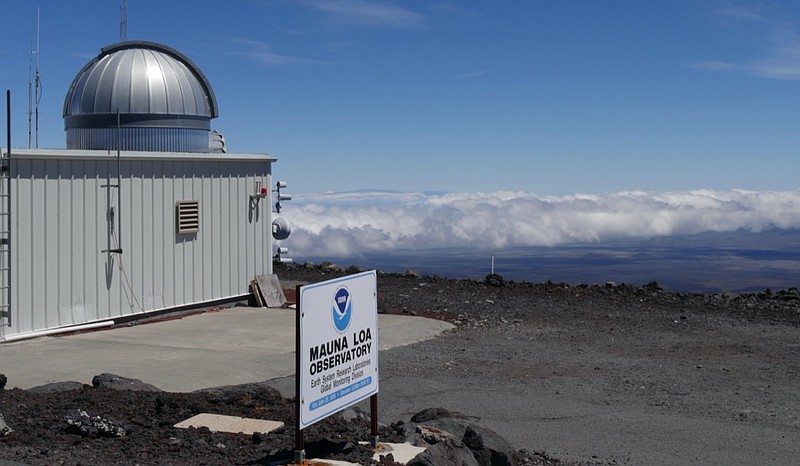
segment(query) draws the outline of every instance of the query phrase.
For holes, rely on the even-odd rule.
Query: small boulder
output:
[[[145,383],[140,380],[129,378],[107,373],[103,373],[94,377],[92,380],[92,385],[96,388],[106,388],[120,390],[146,391],[161,392],[162,390],[150,384]]]
[[[431,446],[408,462],[406,466],[481,466],[470,451],[463,443],[451,438]]]
[[[50,383],[30,388],[31,389],[26,390],[33,393],[48,393],[61,392],[73,390],[79,390],[84,389],[85,385],[79,382],[73,381],[66,381],[64,382],[58,382]]]
[[[716,300],[721,301],[737,301],[742,299],[741,295],[737,293],[729,291],[724,291],[714,294],[713,296]]]
[[[345,272],[346,269],[343,267],[333,263],[329,261],[325,261],[320,264],[320,269],[324,272]]]
[[[446,431],[433,426],[423,425],[416,425],[416,432],[429,444],[435,444],[446,440],[452,438],[452,434]]]
[[[511,445],[499,435],[490,429],[476,425],[469,425],[466,430],[462,441],[470,450],[480,466],[518,466],[519,462],[515,451]]]
[[[4,374],[0,374],[0,390],[4,389],[7,383],[7,378]]]
[[[305,262],[302,267],[309,271],[313,271],[319,268],[320,267],[316,264],[312,262]]]
[[[116,438],[126,436],[129,432],[127,429],[118,423],[98,416],[91,416],[85,411],[79,409],[75,415],[67,415],[65,418],[68,426],[66,432],[90,438],[99,438],[103,437]]]
[[[459,413],[454,413],[447,410],[443,408],[426,408],[421,411],[415,414],[411,417],[411,421],[415,423],[419,423],[426,422],[437,419],[442,418],[464,418],[463,414]]]
[[[13,429],[7,425],[2,414],[0,414],[0,437],[4,437],[8,435],[13,432]]]
[[[458,440],[463,438],[465,432],[468,426],[473,423],[469,420],[464,418],[452,417],[440,417],[442,418],[433,419],[417,425],[437,429]],[[426,439],[416,428],[413,436],[428,443],[432,443],[430,439]]]
[[[642,288],[647,291],[652,292],[662,292],[664,291],[661,285],[656,281],[651,281],[643,286]]]
[[[796,301],[800,300],[800,293],[797,288],[790,288],[788,289],[779,291],[777,295],[777,299],[784,301]]]
[[[501,287],[505,285],[504,279],[501,275],[494,273],[489,274],[485,276],[484,282],[489,286],[496,287]]]
[[[196,390],[199,393],[207,393],[213,396],[216,401],[233,402],[245,405],[259,403],[269,403],[271,404],[280,402],[283,398],[279,391],[264,381],[235,385],[207,388]]]

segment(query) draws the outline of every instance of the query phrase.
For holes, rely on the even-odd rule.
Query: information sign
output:
[[[300,403],[298,426],[302,429],[358,402],[378,393],[379,380],[378,363],[377,290],[376,271],[371,271],[300,287],[298,299],[298,399]]]

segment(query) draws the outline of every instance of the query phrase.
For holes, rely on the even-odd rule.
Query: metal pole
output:
[[[7,154],[10,160],[11,152],[11,92],[9,88],[6,93],[7,101]]]
[[[121,203],[121,146],[121,135],[120,112],[118,107],[117,109],[117,128],[116,132],[117,158],[117,189],[118,194],[117,198],[118,204],[117,203],[118,215],[118,229],[117,233],[118,243],[117,247],[119,255],[123,252],[121,232],[122,234],[121,221],[122,214]]]
[[[370,396],[370,404],[371,426],[371,445],[373,448],[377,448],[379,443],[378,426],[378,402],[377,393]]]
[[[31,78],[32,72],[31,70],[32,66],[32,62],[31,55],[33,54],[32,47],[32,42],[31,44],[31,49],[29,55],[29,70],[28,76],[29,80],[28,85],[28,143],[28,149],[32,148],[31,147],[32,141],[32,120],[33,104],[32,83]]]
[[[122,42],[127,41],[127,0],[123,0],[123,5],[121,9],[120,30],[120,39]]]
[[[12,158],[11,137],[11,92],[9,88],[6,95],[7,99],[7,163],[6,167],[7,171],[7,193],[8,195],[6,199],[7,203],[8,223],[7,237],[8,245],[8,267],[7,288],[8,316],[7,324],[11,325],[12,307],[12,295],[11,291],[12,277],[12,256],[11,252],[12,238],[12,222],[11,209],[12,205],[11,196],[11,162]]]
[[[301,388],[300,368],[301,366],[301,340],[300,335],[302,314],[301,303],[301,286],[297,284],[296,289],[296,341],[295,352],[296,356],[295,360],[296,364],[295,375],[295,399],[296,411],[295,453],[294,460],[297,464],[305,461],[304,441],[304,434],[302,429],[300,429],[301,404],[303,401],[300,396]]]
[[[40,20],[40,11],[37,7],[37,43],[36,60],[35,93],[36,93],[35,100],[35,147],[39,149],[39,89],[40,85],[39,70],[40,52],[39,48],[40,36],[39,28]]]
[[[107,253],[107,262],[110,263],[113,251],[112,248],[112,238],[114,226],[114,208],[112,204],[111,192],[110,175],[111,166],[109,162],[107,166],[107,183],[103,186],[106,190],[107,212],[106,211],[107,229],[107,249],[101,252]]]
[[[121,216],[122,212],[121,205],[121,153],[120,146],[121,144],[120,113],[117,107],[117,117],[116,140],[117,152],[116,156],[117,174],[117,185],[111,185],[111,162],[109,161],[107,173],[107,180],[106,184],[100,186],[107,189],[107,200],[108,232],[107,249],[100,252],[109,253],[109,260],[111,254],[123,254],[121,232]],[[114,222],[115,208],[111,205],[112,199],[112,195],[110,190],[115,187],[117,190],[117,210],[116,214],[117,218],[117,241],[118,243],[116,248],[111,248],[112,244],[111,239],[115,229]]]

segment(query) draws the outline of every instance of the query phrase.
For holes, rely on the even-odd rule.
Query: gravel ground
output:
[[[427,316],[452,321],[458,328],[438,338],[381,353],[381,439],[403,440],[402,424],[424,408],[439,407],[463,413],[467,419],[496,431],[519,450],[521,464],[736,464],[759,463],[792,464],[800,454],[800,404],[796,396],[800,370],[800,294],[794,289],[743,295],[724,293],[713,295],[671,293],[652,283],[641,286],[614,284],[577,286],[555,283],[506,283],[498,276],[488,282],[421,276],[411,273],[378,275],[378,312]],[[290,456],[294,446],[292,402],[266,383],[184,394],[67,386],[56,392],[0,390],[0,412],[14,431],[0,438],[0,460],[32,464],[265,464]],[[305,434],[308,453],[367,464],[371,452],[355,442],[367,438],[368,420],[355,411],[312,426]],[[283,420],[287,427],[275,433],[251,436],[209,432],[205,429],[178,430],[171,425],[201,412]],[[358,271],[325,265],[277,266],[276,272],[283,282],[315,282]],[[107,420],[107,430],[79,430],[80,410]],[[107,432],[125,433],[118,438]]]

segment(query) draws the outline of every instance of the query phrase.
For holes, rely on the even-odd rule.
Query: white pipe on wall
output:
[[[98,322],[87,324],[79,325],[68,327],[57,328],[14,335],[2,338],[0,338],[0,344],[26,339],[52,335],[54,334],[79,331],[108,327],[114,325],[114,320],[109,320],[107,321]]]

